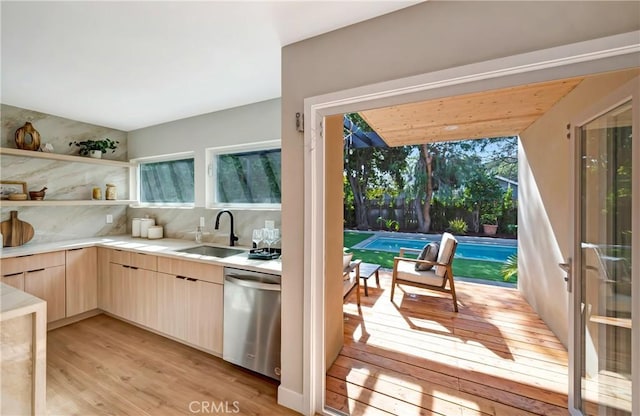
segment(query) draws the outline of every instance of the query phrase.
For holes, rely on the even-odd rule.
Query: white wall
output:
[[[558,267],[558,263],[564,262],[570,254],[572,241],[571,226],[574,219],[570,206],[573,193],[571,163],[573,141],[568,140],[566,125],[578,114],[633,77],[639,71],[633,70],[617,73],[605,74],[585,80],[520,135],[519,163],[519,215],[518,222],[519,264],[518,287],[528,301],[565,346],[568,342],[568,294],[564,280],[565,273]]]
[[[283,171],[291,174],[283,174],[283,249],[287,256],[283,264],[283,339],[288,340],[283,346],[282,381],[280,392],[288,395],[280,402],[297,407],[294,396],[303,392],[303,317],[304,231],[304,191],[303,164],[305,148],[302,134],[295,130],[295,113],[303,111],[304,98],[370,84],[496,58],[637,30],[640,26],[637,18],[640,8],[638,2],[446,2],[430,1],[286,47],[282,51],[282,131]]]
[[[128,229],[130,229],[131,218],[149,215],[165,227],[165,235],[174,238],[191,239],[201,216],[205,217],[210,235],[205,236],[204,242],[228,243],[228,217],[224,215],[218,233],[213,230],[212,223],[217,211],[205,210],[206,149],[214,147],[255,143],[280,139],[280,98],[179,120],[133,131],[128,133],[129,155],[130,159],[168,155],[177,153],[194,152],[195,186],[195,209],[133,208],[128,209]],[[264,219],[275,220],[276,227],[280,227],[280,210],[249,210],[231,209],[235,218],[235,230],[240,239],[239,244],[249,246],[251,242],[251,229],[264,226]]]

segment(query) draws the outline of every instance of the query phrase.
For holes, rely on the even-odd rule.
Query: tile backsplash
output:
[[[131,223],[133,218],[155,218],[156,224],[164,226],[164,236],[168,238],[175,238],[189,240],[195,240],[195,231],[200,222],[200,217],[205,217],[205,226],[203,238],[203,243],[212,243],[228,245],[229,241],[229,230],[230,226],[229,217],[226,213],[221,217],[219,230],[214,230],[214,224],[216,216],[220,210],[214,210],[202,208],[185,209],[171,208],[129,208],[127,212],[127,233],[131,233]],[[280,228],[281,218],[281,212],[273,210],[239,210],[231,209],[234,219],[234,234],[240,238],[236,244],[243,246],[251,246],[252,242],[251,238],[253,228],[263,228],[266,220],[274,221],[276,228]],[[280,242],[273,246],[279,246]]]

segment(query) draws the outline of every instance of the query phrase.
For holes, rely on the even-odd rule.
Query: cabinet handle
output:
[[[20,275],[23,273],[21,272],[16,272],[18,273],[7,274],[2,276],[3,278],[6,277],[10,277],[18,275]]]
[[[191,278],[186,278],[187,281],[193,281],[193,282],[197,281],[197,279]]]
[[[126,266],[128,267],[135,270],[137,270],[140,268],[133,266]]]
[[[27,271],[27,273],[31,273],[43,271],[45,270],[45,268],[41,268],[39,269],[31,270]]]
[[[122,265],[123,268],[130,268],[130,266],[126,265]]]
[[[188,279],[184,276],[180,276],[178,275],[174,277],[177,277],[175,278],[182,279]]]
[[[21,258],[33,256],[33,254],[28,254],[30,255],[25,255],[18,256],[16,257]]]
[[[77,251],[85,249],[83,248],[75,248],[71,249],[66,250],[68,251]]]

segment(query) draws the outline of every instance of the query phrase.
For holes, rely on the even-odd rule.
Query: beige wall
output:
[[[282,129],[283,171],[292,173],[283,176],[283,249],[286,254],[283,263],[283,321],[282,378],[281,391],[303,394],[303,318],[304,240],[304,143],[303,134],[295,129],[295,113],[303,111],[304,98],[341,90],[491,59],[637,30],[640,4],[635,2],[450,2],[430,1],[311,39],[284,47],[282,53]]]
[[[519,265],[518,286],[525,297],[565,346],[568,341],[568,293],[563,279],[565,275],[557,265],[568,257],[571,251],[571,227],[574,217],[570,207],[572,195],[571,149],[574,143],[566,138],[567,131],[566,126],[574,117],[632,78],[638,71],[626,71],[597,76],[585,80],[520,135],[519,168]]]

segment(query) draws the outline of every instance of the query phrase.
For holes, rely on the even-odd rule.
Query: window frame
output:
[[[195,208],[196,192],[196,177],[197,177],[195,152],[183,152],[181,153],[177,153],[165,155],[139,158],[132,160],[135,164],[135,174],[132,179],[135,183],[131,184],[132,188],[136,190],[136,199],[137,203],[134,207],[170,208]],[[194,202],[186,203],[164,202],[141,202],[141,179],[140,166],[144,164],[177,161],[186,159],[192,159],[194,164],[194,181],[193,185],[194,197]]]
[[[280,139],[237,145],[211,147],[206,149],[206,160],[207,172],[205,184],[206,209],[231,209],[254,210],[281,210],[281,203],[225,203],[217,201],[217,189],[218,185],[217,178],[217,156],[220,155],[269,150],[278,150],[282,151]]]

